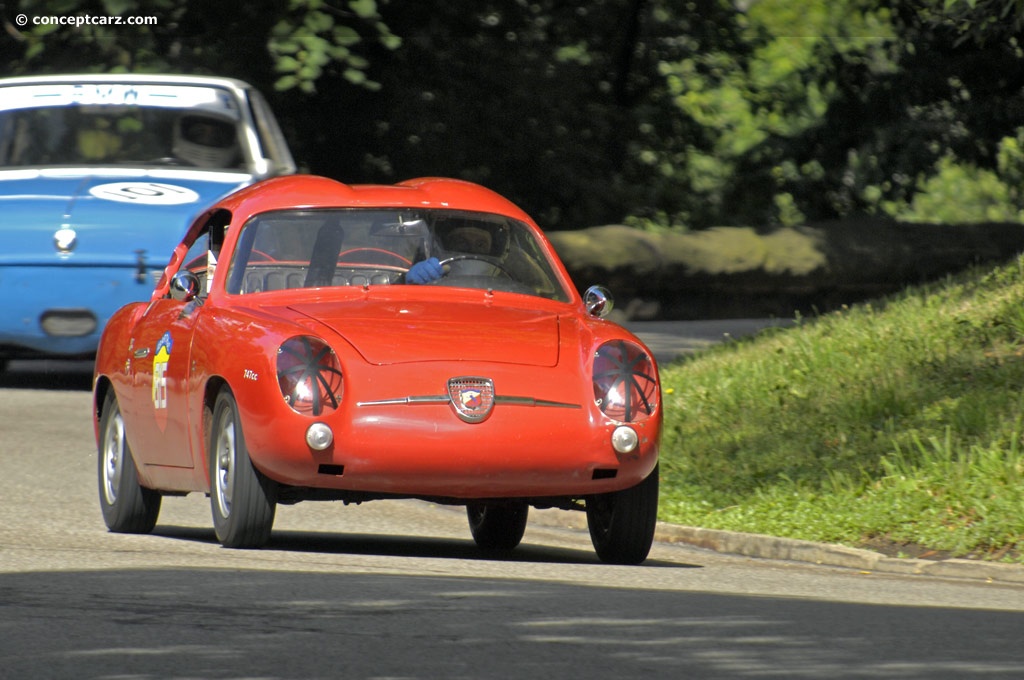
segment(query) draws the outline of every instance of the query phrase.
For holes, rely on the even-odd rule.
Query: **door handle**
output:
[[[150,348],[143,348],[135,350],[134,354],[134,358],[141,359],[147,357],[150,351]]]

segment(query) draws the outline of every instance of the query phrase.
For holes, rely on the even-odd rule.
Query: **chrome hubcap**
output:
[[[103,460],[103,489],[106,502],[110,505],[115,504],[122,474],[124,458],[124,427],[123,418],[118,410],[108,422],[104,433]]]
[[[226,518],[230,516],[233,493],[235,458],[235,430],[232,412],[228,411],[222,414],[215,453],[214,488],[218,511],[222,517]]]

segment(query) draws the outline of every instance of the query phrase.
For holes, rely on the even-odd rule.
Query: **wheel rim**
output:
[[[113,505],[116,501],[123,470],[125,450],[124,439],[124,427],[123,418],[118,410],[108,421],[104,435],[103,460],[103,490],[105,499],[108,504]]]
[[[230,516],[234,484],[234,472],[236,456],[235,433],[233,414],[230,410],[226,410],[221,418],[215,453],[214,480],[214,491],[218,510],[222,517],[226,518]]]

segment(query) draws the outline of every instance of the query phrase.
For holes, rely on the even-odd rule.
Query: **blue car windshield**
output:
[[[338,209],[281,211],[257,215],[243,226],[228,272],[227,291],[233,294],[249,294],[286,289],[406,284],[406,272],[418,262],[436,257],[444,272],[429,285],[464,287],[528,294],[561,301],[570,300],[530,227],[506,216],[453,210],[417,209],[357,209]]]
[[[52,167],[143,166],[177,166],[219,170],[237,170],[245,168],[239,111],[226,91],[208,87],[111,85],[107,86],[31,85],[0,88],[0,169]]]

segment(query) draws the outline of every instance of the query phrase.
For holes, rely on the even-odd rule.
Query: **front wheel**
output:
[[[229,390],[224,389],[217,397],[214,407],[209,446],[210,496],[215,533],[222,546],[230,548],[254,548],[263,546],[269,539],[276,511],[277,484],[263,475],[253,467],[247,448],[236,401]]]
[[[100,429],[100,439],[98,443],[98,475],[99,497],[103,517],[109,531],[119,533],[149,533],[155,527],[160,509],[162,498],[159,492],[140,486],[137,470],[125,433],[124,420],[112,388],[105,397],[101,412]]]
[[[485,551],[509,551],[518,546],[524,535],[527,522],[529,507],[526,503],[517,502],[506,504],[494,504],[476,503],[467,505],[467,513],[471,532],[476,545]]]
[[[639,564],[645,560],[652,545],[656,526],[659,488],[659,469],[656,465],[650,475],[636,486],[620,491],[588,497],[586,501],[586,512],[591,540],[599,558],[604,562],[616,564]]]

